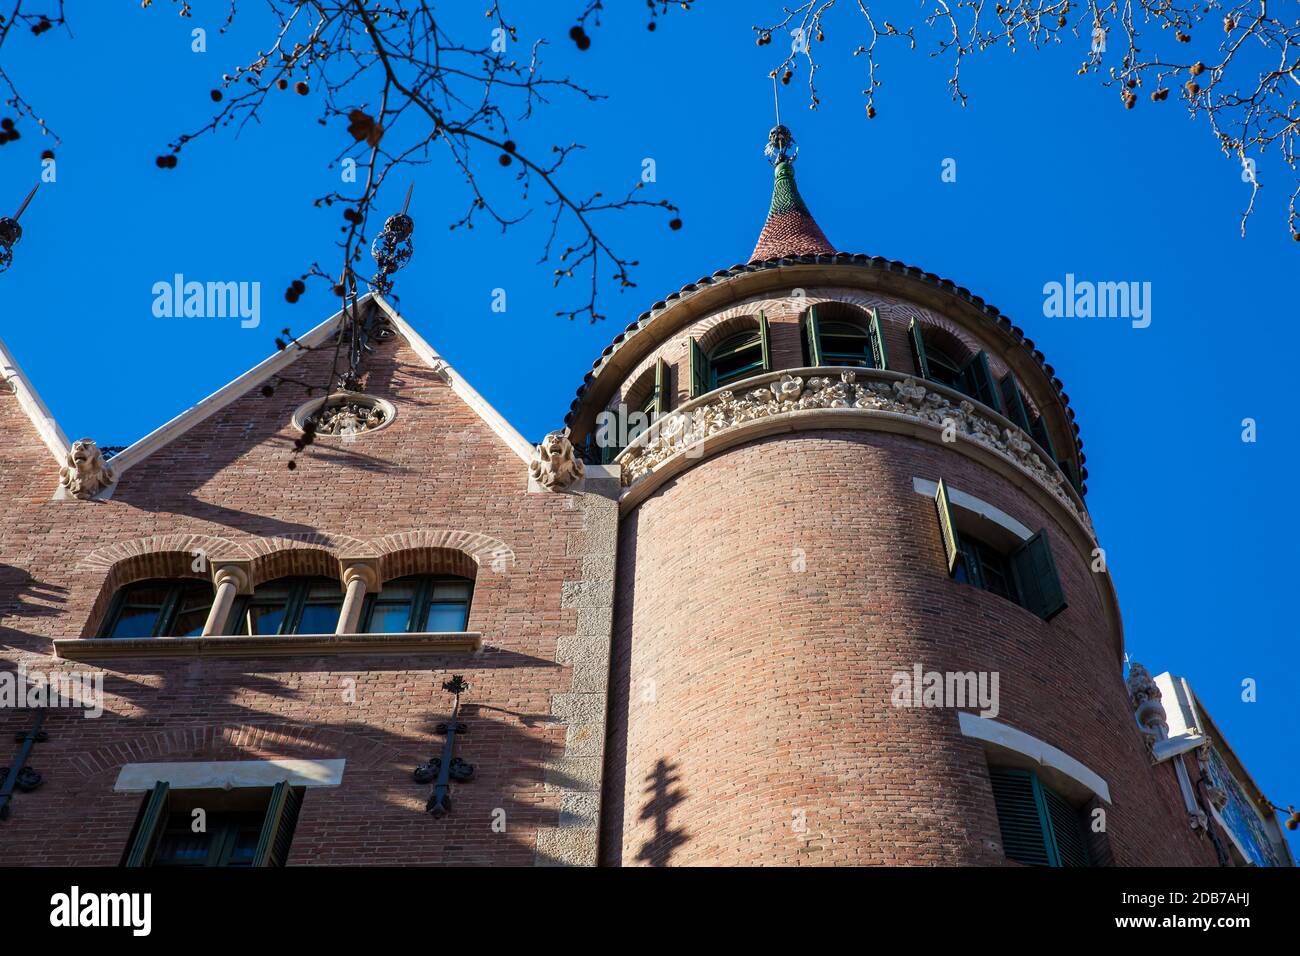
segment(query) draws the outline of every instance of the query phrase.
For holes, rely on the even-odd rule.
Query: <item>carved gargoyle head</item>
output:
[[[83,500],[92,498],[99,492],[113,483],[115,479],[112,471],[107,467],[102,454],[95,441],[88,438],[82,438],[73,443],[67,455],[67,464],[60,469],[60,483],[72,496]]]
[[[568,435],[568,429],[550,432],[535,449],[533,459],[530,463],[530,476],[547,489],[557,491],[567,488],[585,475],[583,463],[576,457],[574,447]]]

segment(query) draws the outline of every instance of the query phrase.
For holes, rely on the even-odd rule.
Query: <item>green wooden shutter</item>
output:
[[[273,790],[252,865],[258,867],[283,867],[286,862],[301,803],[301,792],[291,788],[287,780],[276,784]]]
[[[1056,851],[1059,867],[1086,867],[1091,865],[1083,819],[1078,810],[1056,792],[1039,784],[1047,808],[1051,837]]]
[[[1028,414],[1021,396],[1017,381],[1012,373],[1008,372],[1001,380],[1000,385],[1001,396],[1006,415],[1009,419],[1027,433],[1031,432]]]
[[[759,329],[763,368],[766,372],[772,370],[769,323],[764,312],[759,312]]]
[[[810,365],[816,367],[822,365],[819,324],[817,314],[817,310],[814,305],[808,310],[805,325],[805,333]]]
[[[961,379],[966,393],[981,402],[999,412],[1003,410],[985,352],[979,351],[966,365],[961,372]]]
[[[955,525],[951,511],[947,490],[942,479],[939,480],[935,495],[935,500],[948,570],[951,576],[955,571],[957,561],[960,555]]]
[[[669,393],[671,386],[671,374],[669,364],[662,358],[657,359],[655,377],[655,397],[653,409],[655,416],[665,415],[670,409],[672,404]]]
[[[1047,823],[1047,811],[1036,776],[1030,771],[990,766],[989,772],[1004,852],[1007,858],[1027,865],[1056,866],[1057,862]]]
[[[1045,620],[1049,620],[1067,606],[1051,553],[1050,544],[1045,528],[1032,537],[1009,557],[1023,598],[1025,607]]]
[[[925,379],[930,380],[931,376],[926,356],[921,324],[913,317],[909,325],[909,330],[914,361],[917,373]]]
[[[873,359],[876,369],[888,369],[888,355],[881,321],[878,309],[871,309],[870,337]]]
[[[689,341],[690,381],[689,398],[693,399],[702,395],[708,391],[708,377],[707,360],[696,339],[692,337]]]
[[[1078,472],[1071,461],[1066,460],[1058,462],[1059,466],[1071,485],[1082,496],[1082,487]]]
[[[1044,417],[1041,413],[1032,423],[1030,433],[1039,446],[1043,449],[1052,460],[1056,461],[1056,455]]]
[[[168,782],[157,781],[138,813],[129,844],[121,865],[125,867],[146,867],[150,865],[159,838],[166,824],[169,800],[168,796],[169,786]]]

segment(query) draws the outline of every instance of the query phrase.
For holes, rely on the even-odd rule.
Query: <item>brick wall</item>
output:
[[[558,826],[563,785],[548,781],[548,767],[564,755],[569,720],[554,713],[553,698],[571,691],[573,667],[555,662],[558,643],[578,632],[579,611],[564,601],[564,583],[584,580],[584,558],[594,522],[614,520],[586,494],[528,494],[526,465],[404,342],[395,339],[369,357],[363,390],[397,406],[393,425],[350,442],[322,437],[290,472],[291,414],[307,398],[300,387],[282,385],[270,399],[254,390],[124,473],[110,501],[53,500],[58,468],[8,391],[0,391],[0,422],[8,441],[0,471],[0,670],[99,670],[101,666],[53,659],[51,639],[94,634],[114,586],[163,568],[182,569],[192,547],[259,555],[268,576],[304,569],[337,573],[337,558],[359,548],[385,553],[393,576],[422,569],[442,549],[485,541],[503,544],[510,555],[496,567],[480,559],[469,628],[484,635],[481,654],[431,654],[121,659],[104,665],[107,713],[97,720],[56,712],[30,762],[47,778],[40,790],[15,796],[12,818],[0,824],[7,864],[117,864],[142,797],[111,790],[123,763],[293,758],[347,759],[341,787],[308,789],[289,863],[534,863],[538,830]],[[454,672],[471,681],[464,714],[470,729],[457,751],[478,768],[475,781],[454,787],[453,815],[437,821],[422,812],[429,788],[413,783],[410,772],[442,746],[433,729],[451,702],[439,685]],[[300,358],[289,374],[305,381],[325,381],[329,349]],[[1,740],[28,726],[28,715],[0,709]],[[505,810],[505,833],[491,828],[497,808]]]
[[[954,709],[899,709],[890,705],[891,675],[920,663],[926,671],[997,671],[1000,675],[1000,721],[1060,748],[1108,781],[1112,798],[1107,827],[1113,859],[1120,865],[1213,864],[1212,848],[1188,829],[1171,766],[1152,767],[1137,732],[1089,563],[1050,514],[995,473],[954,451],[902,436],[855,431],[805,432],[745,444],[705,460],[664,486],[623,519],[620,550],[602,853],[605,864],[771,863],[994,864],[1004,861],[983,749],[961,734]],[[1047,527],[1069,607],[1048,623],[1006,600],[948,578],[933,501],[913,490],[913,477],[940,479],[999,508],[1032,529]]]

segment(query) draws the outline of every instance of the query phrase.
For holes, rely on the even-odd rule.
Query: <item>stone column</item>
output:
[[[252,594],[251,579],[248,562],[213,562],[212,567],[213,580],[216,587],[216,595],[201,636],[222,635],[237,594]]]
[[[345,590],[345,595],[336,632],[338,634],[356,634],[364,604],[364,599],[367,592],[378,592],[380,583],[380,575],[377,561],[373,558],[345,559],[340,560],[340,577]]]

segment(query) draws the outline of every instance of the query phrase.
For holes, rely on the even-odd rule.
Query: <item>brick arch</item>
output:
[[[417,560],[405,556],[419,552],[457,552],[474,564],[472,571],[465,563],[458,565],[468,571],[464,576],[475,578],[479,566],[498,572],[514,566],[516,559],[514,550],[503,541],[484,534],[454,530],[412,530],[370,539],[368,543],[382,560],[386,579],[399,576],[390,572],[392,566],[404,566],[405,562]]]
[[[77,571],[111,573],[114,567],[125,561],[139,558],[147,560],[150,555],[177,553],[192,555],[197,552],[203,554],[209,560],[227,558],[233,559],[250,557],[250,553],[237,541],[204,534],[170,534],[117,542],[97,549],[84,556],[77,566]]]
[[[247,754],[249,759],[268,759],[273,756],[307,759],[327,759],[343,755],[356,769],[386,767],[410,755],[397,748],[352,732],[290,723],[251,724],[243,723],[215,723],[143,734],[90,750],[68,754],[63,758],[80,773],[94,775],[114,770],[130,762],[167,762],[172,759],[181,762],[202,759],[238,759],[240,754]],[[412,745],[417,754],[421,745],[417,742]]]
[[[252,558],[250,572],[251,584],[255,587],[280,578],[297,576],[338,578],[340,573],[338,553],[311,544],[302,544],[298,546],[279,548]]]
[[[759,332],[759,321],[757,312],[747,313],[732,316],[718,321],[697,337],[699,347],[706,355],[724,341],[734,335],[748,331]]]
[[[116,593],[124,586],[140,581],[152,579],[183,578],[206,580],[210,578],[207,562],[217,559],[247,557],[246,552],[235,542],[214,536],[174,534],[115,543],[93,551],[79,562],[78,570],[90,575],[102,575],[100,586],[92,604],[80,636],[84,638],[96,635]],[[202,568],[195,569],[196,559],[202,557]]]

